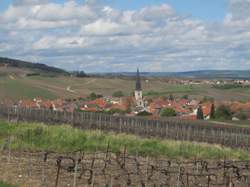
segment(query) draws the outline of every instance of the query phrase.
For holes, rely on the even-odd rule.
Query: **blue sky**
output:
[[[228,1],[224,0],[139,0],[137,1],[133,0],[122,0],[118,1],[114,1],[114,6],[120,9],[140,9],[140,8],[145,6],[165,4],[169,4],[175,8],[175,10],[182,14],[187,15],[191,15],[197,18],[207,20],[222,20],[226,14],[227,4]]]
[[[133,71],[138,66],[142,71],[184,71],[208,69],[250,69],[250,0],[85,0],[1,0],[0,9],[0,56],[15,58],[35,62],[43,63],[71,70],[81,69],[87,72],[100,72]]]
[[[191,15],[197,18],[207,20],[213,21],[214,20],[219,20],[223,19],[226,14],[227,5],[228,1],[226,0],[110,0],[105,4],[108,4],[113,7],[117,8],[121,10],[130,9],[139,9],[143,7],[152,5],[169,4],[175,8],[176,10],[182,14],[187,15]],[[1,0],[0,9],[1,11],[6,10],[8,6],[12,4],[13,0]],[[66,1],[64,0],[50,0],[50,2],[63,3]],[[84,1],[82,0],[76,0],[80,3]]]

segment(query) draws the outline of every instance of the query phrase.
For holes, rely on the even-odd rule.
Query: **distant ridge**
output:
[[[3,57],[0,57],[0,66],[7,65],[9,66],[7,67],[21,68],[25,68],[33,70],[38,70],[44,72],[50,73],[63,74],[69,74],[68,72],[62,69],[50,66],[40,63],[34,63],[20,60],[7,58]]]
[[[209,79],[250,79],[250,70],[200,70],[198,71],[176,72],[140,72],[141,76],[148,77],[168,77],[187,78],[195,78],[200,79],[204,78]],[[118,73],[99,73],[99,75],[119,76],[136,76],[136,72],[122,72]]]

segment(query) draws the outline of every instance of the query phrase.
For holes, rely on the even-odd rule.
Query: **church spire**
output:
[[[136,83],[136,89],[134,90],[138,91],[141,91],[142,90],[141,87],[141,83],[139,70],[137,67]]]

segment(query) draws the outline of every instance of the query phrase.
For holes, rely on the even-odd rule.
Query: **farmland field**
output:
[[[0,79],[0,100],[4,98],[9,98],[15,100],[23,98],[29,98],[40,97],[48,99],[63,98],[74,98],[88,95],[93,92],[107,96],[111,96],[114,91],[122,90],[126,95],[131,95],[134,90],[135,82],[133,79],[109,78],[80,78],[65,76],[50,77],[40,76],[33,76],[29,77],[21,76],[2,76]],[[143,92],[145,96],[167,96],[170,94],[177,96],[189,95],[190,97],[203,98],[204,96],[213,97],[217,100],[234,100],[243,101],[250,100],[250,91],[246,88],[241,88],[226,90],[213,88],[209,85],[194,85],[190,86],[186,85],[169,84],[165,78],[151,78],[147,81],[142,81]]]

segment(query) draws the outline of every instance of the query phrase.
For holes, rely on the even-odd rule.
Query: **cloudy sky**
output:
[[[137,66],[143,71],[183,71],[209,69],[250,69],[250,0],[1,0],[0,7],[0,56],[44,63],[70,70],[83,70],[87,72],[102,72],[135,71]]]

